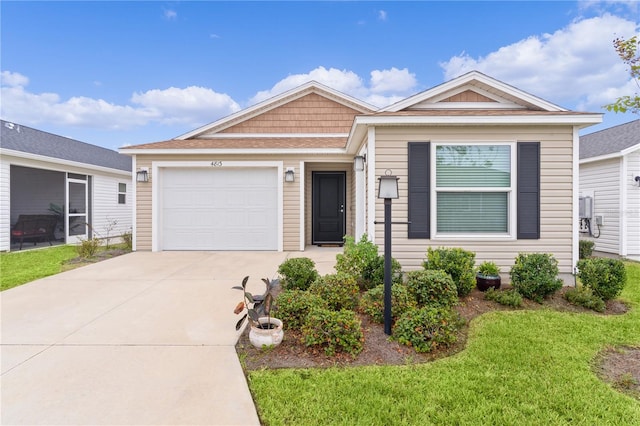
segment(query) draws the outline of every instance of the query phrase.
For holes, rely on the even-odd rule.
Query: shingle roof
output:
[[[18,124],[0,120],[0,148],[17,151],[70,161],[126,171],[132,171],[131,157],[119,153],[115,151],[42,131]]]
[[[176,139],[121,148],[124,152],[127,149],[289,149],[344,148],[346,144],[346,137],[262,137],[256,138],[245,137],[241,138],[190,139],[182,140]]]
[[[640,144],[640,119],[589,134],[580,137],[579,159],[585,159],[620,152],[627,148]]]

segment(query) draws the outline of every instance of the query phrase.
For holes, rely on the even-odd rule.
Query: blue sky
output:
[[[475,69],[563,107],[581,111],[604,112],[601,106],[622,95],[639,91],[611,46],[616,36],[629,37],[640,32],[640,3],[633,1],[537,1],[307,2],[113,1],[109,2],[5,1],[0,2],[1,46],[0,66],[2,89],[0,116],[6,120],[109,148],[170,139],[297,86],[312,79],[381,107]],[[637,119],[638,115],[606,113],[603,125],[586,129],[586,133]]]

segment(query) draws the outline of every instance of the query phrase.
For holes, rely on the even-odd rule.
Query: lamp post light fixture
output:
[[[391,200],[399,198],[398,183],[399,177],[391,175],[391,171],[387,170],[384,176],[379,176],[379,185],[378,198],[384,198],[384,333],[391,336],[391,327],[392,319],[391,308],[392,300],[391,296],[392,292],[391,288],[392,284],[391,275],[392,262],[391,247]]]
[[[136,173],[136,181],[139,182],[148,182],[149,180],[148,169],[144,168],[140,168]]]
[[[293,168],[287,168],[287,169],[285,172],[285,182],[294,182],[295,180],[295,172]]]

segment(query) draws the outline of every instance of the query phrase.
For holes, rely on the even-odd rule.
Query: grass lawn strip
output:
[[[595,314],[562,313],[549,310],[494,312],[481,316],[471,323],[467,348],[456,356],[421,365],[343,368],[251,371],[249,381],[262,422],[267,425],[303,424],[310,425],[473,424],[566,424],[631,425],[640,424],[640,402],[617,391],[599,379],[593,371],[592,364],[598,352],[606,347],[623,345],[640,346],[640,263],[627,263],[628,283],[621,297],[632,305],[629,313],[618,316],[606,316]]]
[[[0,253],[0,290],[6,290],[37,279],[42,278],[62,272],[65,262],[78,256],[78,254],[75,246],[67,245],[48,248],[21,252]]]

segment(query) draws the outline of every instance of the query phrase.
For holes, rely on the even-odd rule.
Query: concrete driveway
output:
[[[230,290],[246,275],[250,275],[250,289],[257,292],[263,290],[262,277],[276,278],[278,265],[290,256],[306,256],[316,260],[319,273],[331,273],[338,249],[313,249],[306,252],[164,252],[160,253],[136,252],[33,282],[1,293],[1,419],[3,425],[21,424],[114,425],[257,425],[259,420],[234,348],[238,338],[234,325],[238,318],[231,312],[241,297],[239,290]]]

